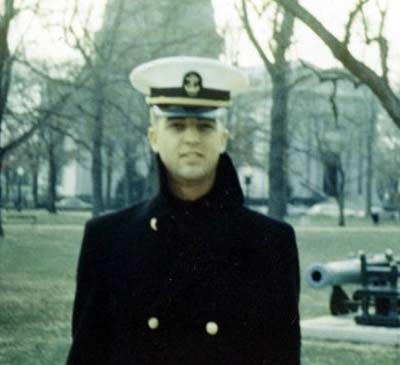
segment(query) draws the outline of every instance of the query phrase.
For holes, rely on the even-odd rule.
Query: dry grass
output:
[[[50,217],[42,217],[42,223],[46,225],[57,224],[54,228],[48,226],[10,225],[6,227],[6,238],[0,241],[0,365],[52,365],[64,363],[70,342],[70,319],[74,290],[74,278],[82,231],[82,226],[70,226],[82,222],[82,217],[75,216],[64,219],[59,215],[54,219]],[[355,225],[350,229],[336,228],[334,220],[330,225],[325,222],[322,229],[299,227],[297,232],[303,276],[307,266],[314,262],[345,258],[349,252],[356,252],[361,249],[368,252],[380,252],[389,247],[400,254],[400,230],[394,226],[388,226],[371,229],[365,224]],[[303,341],[303,365],[396,365],[400,364],[400,350],[388,347],[317,341]],[[301,312],[303,318],[309,318],[328,313],[329,290],[316,291],[303,286],[301,298]]]

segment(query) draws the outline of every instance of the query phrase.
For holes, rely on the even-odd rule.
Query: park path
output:
[[[363,231],[361,232],[388,233],[400,233],[400,227],[390,226],[382,226],[378,227],[372,226],[338,227],[340,226],[335,227],[315,226],[304,227],[300,226],[294,226],[295,232],[333,232],[337,233],[356,232]],[[400,235],[399,238],[400,241]]]
[[[38,230],[54,229],[59,230],[83,230],[84,228],[84,224],[32,224],[8,224],[10,225],[5,225],[6,229],[15,229],[20,228]]]

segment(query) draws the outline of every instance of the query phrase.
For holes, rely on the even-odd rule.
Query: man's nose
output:
[[[197,128],[197,126],[193,125],[187,127],[184,132],[184,141],[187,143],[196,143],[200,141],[200,137],[199,132]]]

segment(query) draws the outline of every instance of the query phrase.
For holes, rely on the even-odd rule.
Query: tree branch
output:
[[[300,61],[303,67],[309,70],[317,77],[320,82],[323,82],[337,80],[349,81],[356,88],[361,87],[359,86],[363,84],[350,73],[345,71],[347,70],[334,68],[322,70],[318,70],[311,65],[303,61]]]
[[[355,76],[362,82],[366,84],[381,102],[382,105],[391,117],[394,123],[400,128],[400,100],[396,95],[384,77],[381,77],[365,64],[355,58],[344,43],[340,42],[337,38],[324,27],[320,21],[303,7],[293,0],[274,0],[276,3],[281,5],[288,11],[305,23],[328,47],[336,58]]]
[[[50,109],[43,114],[38,117],[39,120],[35,123],[25,132],[16,138],[12,140],[3,147],[0,147],[0,160],[9,153],[13,150],[18,147],[26,141],[41,127],[46,123],[52,115],[52,110]],[[54,108],[58,109],[57,108],[65,103],[68,98],[73,94],[70,91],[69,93],[62,95],[58,101],[54,104]]]
[[[48,126],[48,128],[57,132],[72,139],[75,143],[83,147],[88,151],[91,152],[92,150],[92,146],[84,140],[78,137],[72,133],[68,131],[68,130],[50,123]]]
[[[350,41],[351,33],[351,29],[354,21],[356,17],[359,13],[363,13],[363,7],[367,2],[368,4],[369,0],[358,0],[358,2],[355,7],[355,8],[350,14],[345,29],[345,37],[343,43],[347,48],[348,46]]]
[[[247,7],[246,0],[241,0],[241,9],[238,9],[240,14],[240,18],[243,24],[250,39],[257,51],[264,63],[266,67],[270,73],[273,72],[273,65],[271,61],[269,59],[257,40],[254,33],[249,21]]]

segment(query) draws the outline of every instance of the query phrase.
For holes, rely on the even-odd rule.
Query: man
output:
[[[77,288],[73,316],[73,341],[68,360],[69,365],[186,364],[278,364],[291,365],[300,363],[300,338],[298,309],[299,287],[299,267],[294,231],[290,226],[252,211],[243,206],[243,196],[233,164],[225,151],[228,135],[224,122],[232,93],[244,91],[248,80],[240,71],[214,60],[186,57],[174,57],[149,62],[135,69],[131,75],[132,84],[147,96],[146,100],[150,107],[151,125],[148,132],[149,141],[158,161],[160,190],[153,200],[119,212],[93,219],[87,223],[78,267]]]

